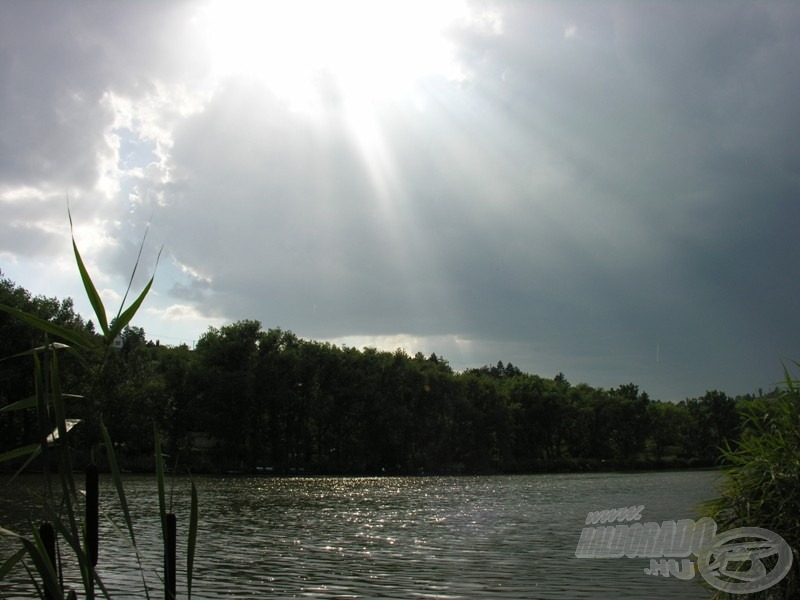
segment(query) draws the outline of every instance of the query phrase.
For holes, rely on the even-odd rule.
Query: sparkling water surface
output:
[[[574,553],[588,512],[644,504],[642,522],[698,517],[697,504],[714,496],[717,474],[711,471],[468,477],[311,477],[307,478],[197,477],[200,514],[192,593],[194,598],[440,598],[445,599],[510,598],[709,598],[711,593],[699,585],[700,576],[689,582],[670,577],[646,575],[647,559],[577,559]],[[151,597],[164,597],[161,585],[162,559],[156,485],[154,476],[128,476],[125,487]],[[102,525],[98,569],[113,598],[144,598],[144,585],[132,550],[106,520]],[[27,519],[40,520],[25,488],[41,489],[38,477],[27,476],[0,491],[0,526],[25,530]],[[188,529],[189,479],[177,478],[168,492],[178,520],[179,597],[185,597],[186,534]],[[18,566],[0,585],[0,598],[31,598],[33,591],[24,570]],[[101,506],[123,530],[124,524],[110,477],[101,476]],[[0,538],[0,559],[5,559],[18,545],[9,537]]]

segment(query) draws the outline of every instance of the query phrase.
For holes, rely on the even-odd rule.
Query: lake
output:
[[[648,559],[576,559],[576,546],[588,512],[644,504],[641,522],[698,517],[697,504],[714,496],[718,474],[712,470],[675,472],[532,475],[528,476],[309,478],[201,477],[197,479],[201,514],[193,590],[195,598],[433,598],[452,599],[485,598],[543,599],[606,598],[709,598],[712,594],[699,585],[700,576],[691,581],[644,574]],[[163,597],[154,569],[161,570],[160,532],[155,476],[128,476],[125,485],[146,569],[146,579],[156,597]],[[145,597],[132,552],[106,522],[102,525],[99,570],[114,597]],[[36,476],[27,476],[0,491],[0,525],[19,528],[24,520],[18,506],[29,501],[22,488],[39,486]],[[173,508],[179,519],[179,597],[185,597],[185,547],[188,524],[189,480],[180,477],[174,481]],[[31,598],[31,587],[19,565],[0,586],[0,598]],[[101,505],[119,524],[123,524],[109,476],[101,476]],[[14,546],[9,538],[0,538],[0,559],[5,559]]]

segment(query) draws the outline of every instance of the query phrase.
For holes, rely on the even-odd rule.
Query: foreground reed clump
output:
[[[719,497],[703,505],[706,515],[715,519],[721,530],[743,527],[755,527],[767,529],[780,535],[791,548],[793,561],[789,573],[773,587],[747,596],[766,600],[800,597],[800,380],[785,369],[786,391],[777,398],[760,400],[751,404],[744,412],[745,424],[741,438],[735,447],[722,448],[722,457],[731,466],[725,470]],[[742,597],[719,592],[715,598],[727,598]]]
[[[40,510],[29,516],[30,532],[22,533],[0,527],[0,535],[11,536],[19,540],[20,548],[9,557],[0,557],[0,582],[15,568],[24,568],[38,597],[49,600],[80,597],[66,582],[65,570],[77,564],[84,598],[91,599],[99,594],[110,599],[109,591],[98,573],[99,516],[105,512],[99,506],[97,466],[93,464],[86,465],[85,491],[79,491],[73,469],[73,456],[70,445],[72,430],[81,420],[67,417],[73,402],[82,397],[62,391],[61,357],[66,351],[91,372],[95,382],[99,379],[114,342],[135,315],[151,288],[153,281],[152,275],[141,293],[124,309],[125,303],[140,260],[144,239],[125,295],[116,316],[109,322],[105,308],[80,255],[73,236],[74,255],[87,297],[95,313],[101,334],[70,329],[0,303],[0,310],[31,326],[44,335],[44,344],[9,358],[31,357],[33,364],[34,395],[1,408],[0,412],[33,411],[37,425],[37,442],[3,453],[0,457],[0,464],[24,460],[17,474],[36,461],[43,471],[44,492],[35,499]],[[166,500],[164,467],[159,430],[154,425],[154,441],[157,490],[164,551],[164,564],[153,570],[163,586],[165,597],[174,599],[177,593],[175,559],[176,518]],[[124,522],[121,526],[106,516],[114,530],[125,537],[135,556],[141,578],[141,595],[149,598],[151,589],[136,541],[132,519],[112,441],[101,417],[98,427]],[[192,481],[187,552],[187,594],[191,598],[193,565],[198,521],[197,490]],[[38,527],[33,524],[39,517],[45,521]]]

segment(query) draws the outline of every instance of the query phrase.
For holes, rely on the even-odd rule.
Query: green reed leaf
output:
[[[36,396],[32,396],[0,408],[0,413],[7,412],[12,412],[36,407]],[[62,398],[67,398],[82,399],[83,395],[70,394],[62,393]]]
[[[92,341],[87,335],[79,331],[73,330],[45,320],[35,315],[30,314],[15,308],[0,304],[0,310],[37,329],[65,340],[78,347],[89,350],[94,348]],[[14,356],[18,356],[31,353],[28,351]]]
[[[3,564],[0,568],[0,579],[1,581],[22,558],[23,558],[27,551],[24,547],[17,552],[8,558]]]
[[[106,337],[107,341],[111,341],[109,334],[109,328],[105,308],[93,282],[85,266],[78,249],[75,241],[73,223],[71,213],[68,208],[68,213],[74,253],[76,261],[87,297],[90,302],[103,332]]]
[[[142,579],[145,595],[149,599],[149,595],[147,587],[141,558],[136,541],[129,509],[123,485],[121,474],[111,438],[103,421],[101,420],[100,425],[106,449],[107,457],[112,474],[112,479],[117,493],[130,540],[130,544],[134,549],[138,566]],[[117,528],[115,522],[113,527]]]
[[[52,498],[52,487],[51,480],[49,476],[49,452],[47,438],[51,430],[47,399],[45,393],[45,386],[46,374],[38,353],[33,353],[36,406],[37,424],[39,436],[40,449],[43,459],[43,464],[45,476],[45,484],[48,496]],[[29,458],[23,468],[33,459]],[[22,469],[20,469],[14,477],[16,477]]]
[[[31,397],[15,402],[4,407],[0,409],[0,413],[27,409],[32,408],[36,406],[36,396],[31,396]]]
[[[66,499],[69,513],[72,517],[72,498],[76,498],[76,488],[70,462],[69,442],[65,408],[61,390],[61,383],[57,353],[53,349],[50,359],[52,399],[58,433],[58,447],[59,469],[64,471],[60,474],[65,483],[65,491],[70,494]]]
[[[56,514],[52,507],[47,504],[44,507],[48,518],[53,524],[54,528],[58,531],[70,547],[74,556],[77,560],[81,573],[83,581],[84,589],[88,591],[91,587],[90,579],[95,581],[103,592],[106,597],[111,598],[104,584],[92,566],[90,559],[81,543],[83,538],[80,534],[69,530],[60,516]]]
[[[42,450],[42,444],[36,444],[36,449],[31,453],[23,464],[15,473],[9,481],[9,484],[13,482],[27,467],[34,460],[41,454]]]
[[[59,598],[62,596],[56,575],[54,565],[52,564],[44,546],[42,539],[35,527],[31,526],[34,542],[24,538],[20,538],[34,564],[36,570],[41,577],[46,590],[54,598]]]
[[[22,447],[0,454],[0,463],[9,461],[22,456],[26,456],[35,452],[40,449],[40,443],[34,443],[26,446]]]
[[[191,600],[192,583],[194,559],[196,546],[199,515],[198,504],[198,498],[196,486],[194,481],[191,482],[191,490],[190,521],[189,527],[187,553],[187,580],[188,598]]]
[[[153,275],[148,282],[144,289],[132,304],[114,320],[109,335],[110,339],[113,339],[122,332],[125,327],[132,319],[140,307],[151,288],[154,281],[155,274]]]
[[[47,600],[45,594],[33,573],[24,560],[23,559],[22,564],[36,591],[38,597],[42,600]]]
[[[112,478],[120,503],[126,525],[132,544],[136,546],[135,536],[128,506],[124,490],[120,471],[109,433],[102,419],[100,425],[103,437],[107,455],[108,462],[112,473]]]
[[[141,241],[136,260],[124,295],[117,316],[118,319],[126,300],[130,292],[141,258],[147,236],[149,232],[149,225],[146,229]]]
[[[161,448],[160,434],[155,423],[153,423],[156,469],[159,505],[159,510],[162,526],[162,537],[166,544],[167,537],[167,530],[166,513],[167,515],[165,491],[164,461]]]

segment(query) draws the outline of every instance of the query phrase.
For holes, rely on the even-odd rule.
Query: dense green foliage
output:
[[[151,424],[156,421],[165,437],[168,454],[197,471],[352,473],[421,473],[510,472],[715,465],[724,442],[737,440],[743,403],[715,390],[677,404],[652,400],[632,382],[609,390],[568,382],[561,373],[551,379],[525,373],[509,363],[455,372],[442,357],[343,347],[303,339],[280,329],[263,330],[257,321],[242,321],[205,332],[194,348],[165,346],[147,340],[143,329],[130,325],[122,331],[122,347],[106,356],[102,374],[89,385],[86,368],[68,367],[71,387],[89,399],[74,406],[72,416],[83,418],[87,426],[75,430],[76,457],[101,441],[91,435],[101,416],[116,444],[121,466],[133,470],[153,470]],[[0,279],[0,301],[87,332],[94,329],[73,312],[71,302],[32,296],[6,279]],[[0,363],[0,407],[31,393],[32,385],[25,361]],[[26,444],[36,430],[20,413],[0,415],[0,452]],[[0,338],[7,355],[38,342],[33,330],[0,313]]]
[[[0,271],[0,303],[12,308],[25,311],[42,319],[76,331],[92,331],[92,326],[85,324],[80,316],[76,313],[71,299],[60,300],[40,296],[32,297],[30,293],[4,277]],[[22,357],[0,362],[0,409],[21,399],[33,396],[33,382],[29,357]],[[21,352],[45,344],[45,334],[0,310],[0,359],[14,356]],[[3,414],[0,418],[0,452],[23,445],[22,440],[29,444],[36,435],[36,414],[32,411],[15,411]],[[86,370],[75,368],[75,359],[65,354],[62,375],[65,387],[75,389],[85,384]]]
[[[725,481],[720,490],[721,496],[706,505],[706,515],[713,517],[722,530],[744,527],[758,527],[779,533],[793,551],[793,564],[788,576],[775,586],[752,596],[766,599],[800,597],[800,393],[799,382],[786,373],[787,392],[779,397],[757,401],[750,404],[744,410],[744,426],[739,442],[724,450],[724,457],[730,466],[725,475]],[[768,569],[773,569],[778,556],[772,556]],[[721,593],[717,597],[729,597]]]

